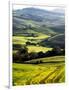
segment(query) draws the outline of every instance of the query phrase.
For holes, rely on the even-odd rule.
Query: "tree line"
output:
[[[18,53],[13,53],[13,62],[21,63],[25,63],[23,62],[34,59],[47,57],[61,55],[65,55],[65,50],[64,49],[62,50],[58,47],[53,48],[51,51],[49,51],[45,52],[45,53],[41,51],[39,52],[34,52],[28,53],[28,48],[25,46],[21,48],[16,52]]]

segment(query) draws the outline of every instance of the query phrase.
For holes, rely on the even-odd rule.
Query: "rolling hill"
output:
[[[40,37],[40,35],[43,36],[41,35],[46,35],[50,37],[46,38],[42,38],[44,39],[39,38],[40,40],[39,44],[41,45],[50,47],[59,46],[62,48],[66,47],[65,46],[65,38],[64,40],[65,36],[64,34],[65,32],[65,26],[64,22],[65,24],[64,19],[65,21],[64,17],[65,19],[64,14],[64,12],[60,12],[59,10],[55,12],[56,11],[49,11],[37,8],[35,8],[29,7],[31,8],[26,8],[17,10],[13,10],[13,35],[16,36],[24,36],[29,38],[30,37],[34,37],[34,39]]]
[[[29,35],[28,30],[29,29],[30,29],[29,31],[31,34],[30,30],[34,31],[37,32],[43,33],[51,35],[54,34],[54,35],[59,33],[63,33],[64,31],[64,13],[57,12],[44,10],[42,9],[35,8],[29,7],[31,8],[27,8],[16,10],[13,11],[13,35],[18,35],[19,32],[19,35],[23,35],[23,33],[28,33]]]
[[[56,35],[54,36],[49,38],[42,41],[41,42],[40,44],[44,46],[49,45],[47,46],[54,47],[58,47],[59,45],[60,48],[64,48],[65,46],[65,35],[63,34],[58,34],[60,35]]]

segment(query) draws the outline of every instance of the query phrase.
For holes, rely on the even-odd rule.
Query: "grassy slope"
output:
[[[41,42],[39,41],[45,38],[48,38],[50,36],[39,33],[39,36],[37,37],[31,37],[19,36],[13,36],[12,41],[13,39],[13,44],[18,44],[22,45],[26,43],[28,41],[33,42],[31,43],[36,43]],[[42,51],[45,52],[52,49],[53,48],[44,47],[40,46],[28,45],[27,47],[30,53],[31,52],[38,52]],[[15,51],[14,50],[14,52],[15,52]]]
[[[47,62],[51,63],[49,62],[54,63],[64,62],[65,59],[64,56],[52,56],[54,57],[49,57],[45,58],[35,59],[28,61],[25,62],[29,63],[33,63],[37,61],[42,61],[44,63],[49,63]]]
[[[31,37],[19,36],[13,36],[12,41],[13,39],[13,43],[19,44],[23,44],[27,41],[29,40],[30,42],[31,39],[36,41],[37,42],[40,40],[45,39],[49,37],[50,37],[50,36],[43,34],[39,33],[38,36],[39,37]]]
[[[27,20],[18,18],[16,17],[12,17],[14,18],[14,22],[13,20],[14,24],[12,24],[18,28],[18,29],[21,28],[21,30],[16,30],[15,28],[14,33],[14,34],[18,35],[22,35],[22,33],[26,32],[27,34],[28,30],[28,27],[27,29],[27,30],[23,30],[23,26],[27,26],[26,27],[29,25],[31,25],[31,27],[35,27],[35,29],[30,29],[29,32],[32,33],[30,31],[34,32],[35,34],[35,32],[39,33],[48,34],[46,35],[56,34],[58,32],[53,31],[53,29],[48,28],[50,27],[42,26],[44,24],[45,26],[45,22],[39,22],[31,20]]]
[[[50,61],[57,61],[55,62],[60,61],[64,61],[64,56],[56,56],[58,57],[55,56],[55,57],[46,58],[42,59],[44,62],[47,61],[50,63],[43,63],[34,65],[36,64],[18,64],[14,63],[13,66],[13,85],[23,85],[38,84],[53,83],[60,83],[65,81],[65,72],[64,68],[65,70],[64,66],[65,68],[64,62],[57,63],[53,63]]]

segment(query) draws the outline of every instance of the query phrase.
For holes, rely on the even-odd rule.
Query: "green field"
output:
[[[45,39],[51,36],[47,35],[44,34],[40,33],[39,33],[37,37],[32,37],[31,35],[31,37],[19,36],[13,36],[13,38],[12,39],[14,44],[25,44],[27,40],[28,41],[31,41],[32,39],[32,42],[36,42],[36,43],[43,39]]]
[[[49,37],[50,36],[46,35],[39,33],[39,36],[37,37],[32,37],[18,36],[13,36],[12,40],[14,45],[15,44],[25,45],[27,41],[29,41],[33,43],[37,43],[41,41],[41,40]],[[28,48],[28,52],[38,52],[42,51],[45,52],[49,50],[52,50],[52,48],[40,46],[41,45],[28,45],[27,48]],[[16,50],[12,51],[15,52],[16,52]]]
[[[13,69],[13,74],[12,72],[13,76],[12,74],[13,78],[13,84],[14,86],[19,85],[27,85],[36,84],[40,84],[55,83],[63,83],[65,80],[65,65],[64,61],[65,63],[64,58],[65,60],[64,56],[55,56],[53,57],[46,58],[36,59],[35,61],[35,59],[28,62],[27,61],[28,64],[22,64],[13,63],[13,67],[12,65]],[[37,61],[40,61],[38,60],[42,60],[43,63],[37,64],[29,64],[30,63]]]

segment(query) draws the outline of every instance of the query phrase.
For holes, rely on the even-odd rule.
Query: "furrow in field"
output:
[[[27,83],[25,84],[30,85],[30,83],[33,79],[34,78],[38,77],[44,70],[40,70],[42,71],[38,71],[37,73],[33,72],[34,76],[33,76],[30,78],[28,78],[30,79],[25,82]]]
[[[29,85],[31,80],[36,77],[40,75],[44,70],[45,72],[45,68],[40,68],[42,69],[38,68],[37,70],[29,72],[22,72],[20,73],[22,74],[18,73],[17,72],[18,76],[16,80],[17,83],[14,84],[23,85]],[[19,77],[21,78],[18,78]]]
[[[46,83],[46,81],[45,80],[49,78],[56,70],[55,68],[54,72],[52,69],[51,73],[48,74],[45,78],[40,81],[40,83]]]
[[[49,76],[45,78],[44,82],[47,83],[54,83],[54,81],[53,81],[55,77],[59,74],[62,68],[62,66],[58,67],[57,67],[55,71],[54,69],[54,72],[50,74],[49,75]]]
[[[61,68],[60,72],[58,74],[53,80],[53,82],[56,82],[54,83],[59,82],[60,82],[60,78],[61,80],[62,76],[65,76],[64,68],[65,67]]]
[[[65,73],[63,71],[62,76],[59,81],[61,84],[61,82],[65,82],[65,74],[64,76]]]
[[[55,68],[50,68],[50,69],[43,71],[40,75],[36,77],[31,80],[30,84],[39,84],[41,80],[42,80],[53,71],[54,71]]]
[[[29,84],[29,80],[30,81],[32,77],[37,76],[38,76],[39,73],[34,71],[32,72],[25,72],[24,74],[24,72],[20,75],[19,73],[18,75],[20,78],[17,77],[16,81],[17,83],[15,84],[21,85],[25,85]],[[41,72],[40,71],[40,73],[41,73]]]

